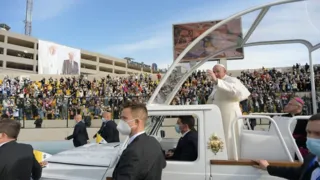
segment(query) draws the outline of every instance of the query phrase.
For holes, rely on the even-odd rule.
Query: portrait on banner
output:
[[[63,75],[80,75],[80,62],[81,54],[79,49],[77,49],[65,46],[50,42],[39,40],[38,59],[38,74],[42,74]]]
[[[221,26],[215,30],[210,33],[199,41],[196,45],[191,48],[183,58],[182,61],[200,61],[209,57],[217,53],[214,59],[219,59],[223,58],[230,59],[243,59],[244,55],[243,48],[232,49],[218,53],[220,51],[226,48],[232,47],[240,44],[242,41],[241,19],[235,19]],[[206,22],[189,23],[183,24],[179,24],[173,25],[174,56],[174,60],[196,39],[210,28],[219,23],[221,21],[208,21]]]

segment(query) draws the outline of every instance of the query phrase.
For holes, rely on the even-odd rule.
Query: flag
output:
[[[39,163],[43,161],[44,160],[43,155],[43,153],[41,151],[33,150],[34,155],[36,159]]]
[[[101,138],[103,137],[99,134],[97,134],[96,139],[96,143],[101,144],[103,144],[108,143],[103,139],[105,138]]]

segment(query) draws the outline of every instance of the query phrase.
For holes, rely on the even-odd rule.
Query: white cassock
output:
[[[38,62],[41,62],[41,65],[38,66],[40,66],[39,71],[40,74],[53,74],[57,75],[60,74],[58,67],[60,67],[58,56],[58,50],[55,51],[57,52],[53,55],[50,54],[49,47],[51,46],[48,46],[47,51],[46,53],[45,51],[43,55],[46,57],[40,57],[46,59],[42,59]]]
[[[213,104],[217,105],[220,109],[224,128],[226,147],[229,159],[233,159],[233,145],[231,129],[231,125],[233,120],[237,117],[242,115],[241,109],[239,103],[249,97],[250,93],[246,87],[241,83],[241,81],[236,78],[225,75],[224,79],[218,79],[218,82],[208,99],[208,104]],[[238,132],[240,127],[242,127],[243,121],[239,120],[236,127],[236,137],[238,138]]]

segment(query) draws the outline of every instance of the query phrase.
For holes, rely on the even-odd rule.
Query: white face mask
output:
[[[135,121],[133,120],[127,121],[127,122],[123,120],[120,120],[117,126],[117,130],[123,135],[130,135],[131,132],[131,128],[128,123],[132,121]]]
[[[104,118],[102,118],[102,122],[106,122],[106,119]]]

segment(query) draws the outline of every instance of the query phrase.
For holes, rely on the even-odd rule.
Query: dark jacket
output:
[[[89,139],[87,131],[85,124],[81,121],[77,123],[74,128],[73,134],[67,137],[67,140],[73,139],[73,143],[75,147],[83,146],[83,145],[87,144],[87,142]]]
[[[127,147],[123,152],[114,170],[113,175],[113,180],[161,180],[162,175],[162,171],[166,166],[166,162],[160,143],[154,138],[147,135],[144,133],[135,138]]]
[[[192,130],[179,139],[177,146],[172,157],[168,158],[169,160],[184,161],[194,161],[197,159],[198,155],[198,132],[194,130]]]
[[[70,60],[64,60],[62,70],[62,74],[66,75],[75,74],[79,74],[79,67],[77,62],[73,60],[73,66],[72,63]]]
[[[311,179],[312,171],[318,167],[317,164],[318,164],[315,158],[317,157],[312,154],[310,154],[304,159],[304,163],[299,167],[285,167],[269,166],[268,165],[267,170],[270,175],[279,177],[284,178],[290,180],[307,180]]]
[[[16,141],[12,141],[2,145],[0,148],[0,179],[3,180],[30,180],[30,176],[31,177],[35,180],[39,180],[41,178],[42,170],[41,166],[40,165],[35,158],[34,154],[33,153],[33,149],[31,145],[18,143]]]
[[[116,142],[120,142],[119,137],[119,131],[117,129],[117,125],[114,121],[110,120],[107,121],[102,123],[102,124],[98,132],[94,135],[94,139],[98,133],[99,134],[100,134],[103,139],[109,143]]]

